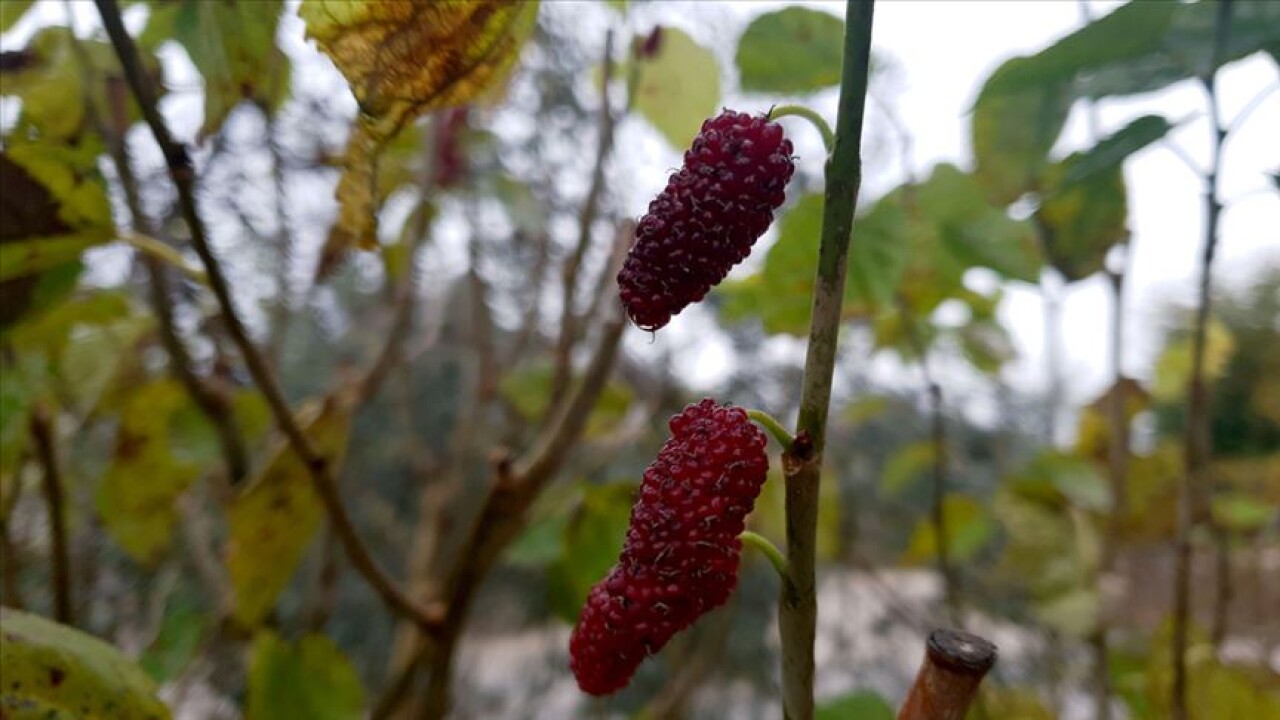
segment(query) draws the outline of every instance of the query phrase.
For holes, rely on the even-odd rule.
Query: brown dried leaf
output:
[[[377,158],[383,147],[406,124],[428,110],[473,102],[506,77],[534,23],[538,3],[512,0],[438,0],[431,2],[407,0],[361,3],[346,0],[305,0],[298,12],[307,23],[307,31],[348,80],[360,107],[360,115],[348,144],[344,173],[336,193],[342,209],[326,248],[331,257],[351,247],[376,248]]]

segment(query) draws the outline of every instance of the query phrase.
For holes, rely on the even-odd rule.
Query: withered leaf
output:
[[[376,179],[378,155],[389,140],[414,118],[432,109],[475,102],[506,77],[535,21],[538,3],[515,0],[390,0],[375,3],[353,2],[349,0],[304,0],[299,11],[307,26],[307,32],[347,78],[361,110],[348,144],[343,172],[336,193],[341,209],[328,244],[329,251],[376,247]]]

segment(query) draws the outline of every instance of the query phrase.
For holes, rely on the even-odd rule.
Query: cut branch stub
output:
[[[994,644],[978,636],[956,630],[938,629],[931,633],[926,644],[926,655],[912,688],[898,715],[898,720],[964,720],[984,676],[993,666],[997,658],[997,650]]]

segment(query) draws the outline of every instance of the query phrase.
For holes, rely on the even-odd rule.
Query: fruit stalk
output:
[[[816,619],[815,564],[820,475],[852,226],[861,179],[860,150],[868,76],[874,0],[847,0],[842,77],[834,147],[826,163],[824,213],[796,440],[785,453],[787,548],[788,572],[782,583],[778,613],[782,650],[783,709],[786,720],[808,720],[813,717],[814,641]]]

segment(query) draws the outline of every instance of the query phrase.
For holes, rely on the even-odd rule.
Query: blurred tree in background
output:
[[[753,259],[679,321],[688,329],[661,343],[628,326],[616,303],[615,275],[648,192],[640,173],[682,149],[722,104],[757,114],[784,102],[824,99],[839,82],[843,21],[823,8],[702,5],[679,23],[664,2],[474,2],[435,12],[439,5],[155,0],[119,3],[138,58],[122,56],[109,17],[116,2],[0,1],[0,363],[0,538],[4,632],[0,715],[32,707],[86,717],[282,718],[445,717],[776,717],[776,576],[750,554],[734,599],[642,667],[631,687],[604,701],[580,695],[567,668],[567,636],[589,588],[617,561],[639,477],[666,435],[666,418],[700,397],[698,335],[722,341],[721,397],[795,418],[823,211],[820,143],[812,128],[784,119],[800,156],[785,208]],[[1247,115],[1223,119],[1212,86],[1218,68],[1263,53],[1280,63],[1280,3],[1202,3],[1129,2],[1034,54],[1009,59],[982,83],[968,119],[972,158],[913,172],[910,132],[895,103],[894,58],[873,55],[867,176],[888,175],[900,148],[907,178],[861,203],[851,250],[819,518],[818,718],[891,717],[918,664],[921,636],[951,623],[993,638],[1003,652],[975,715],[993,718],[1174,718],[1178,657],[1189,670],[1185,706],[1197,720],[1280,718],[1280,585],[1280,268],[1214,289],[1198,347],[1195,297],[1161,313],[1162,347],[1152,367],[1131,378],[1119,363],[1132,254],[1125,161],[1168,144],[1183,118],[1144,113],[1104,125],[1093,114],[1086,146],[1061,151],[1069,113],[1195,81],[1207,86],[1215,155]],[[1004,304],[1012,288],[1042,293],[1049,307],[1091,277],[1113,288],[1114,314],[1096,325],[1114,341],[1109,387],[1093,401],[1069,408],[1050,323],[1046,394],[1026,394],[1007,381],[1016,350]],[[779,543],[786,537],[781,472],[767,483],[749,527]],[[1189,618],[1179,639],[1177,552],[1188,548]],[[31,670],[51,657],[70,669],[69,682]],[[1203,469],[1183,456],[1205,422]],[[457,62],[413,56],[414,36]],[[1194,411],[1188,388],[1203,375],[1208,405]],[[1202,180],[1216,204],[1216,162]],[[159,96],[136,102],[138,78]]]

